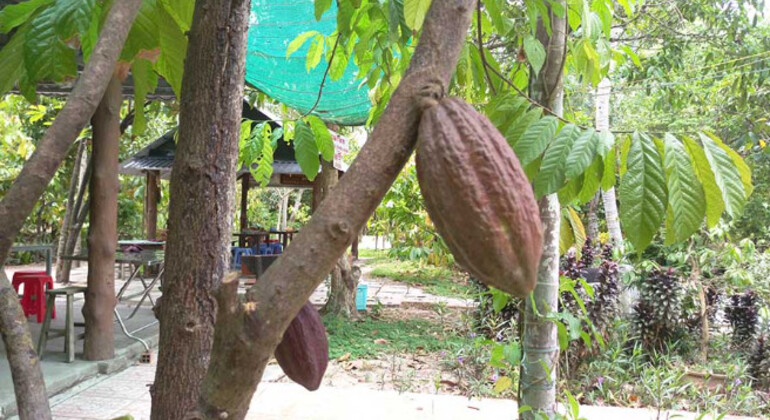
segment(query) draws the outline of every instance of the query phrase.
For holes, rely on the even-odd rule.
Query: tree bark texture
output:
[[[78,142],[73,165],[63,223],[62,227],[60,231],[56,249],[56,264],[54,274],[56,282],[61,282],[62,267],[64,261],[61,256],[65,255],[68,236],[72,231],[72,227],[75,221],[79,208],[75,205],[81,190],[84,186],[82,181],[85,170],[84,168],[87,157],[87,139],[82,139]]]
[[[295,200],[293,204],[291,213],[288,220],[287,224],[293,224],[297,218],[302,201],[303,189],[297,189],[296,192],[297,192]]]
[[[168,236],[166,245],[163,296],[156,312],[160,321],[160,337],[158,363],[152,394],[152,418],[162,420],[184,419],[197,405],[202,381],[208,367],[217,309],[214,293],[229,268],[231,231],[235,197],[236,167],[242,110],[243,86],[250,0],[217,1],[197,0],[195,6],[183,76],[180,109],[179,139],[171,175]]]
[[[158,203],[160,199],[160,175],[159,171],[148,171],[146,174],[145,200],[144,213],[146,239],[151,240],[156,240],[157,236],[157,225]]]
[[[522,342],[523,354],[519,386],[521,398],[519,406],[529,406],[533,410],[520,413],[521,419],[535,419],[541,414],[553,419],[556,409],[556,380],[558,373],[559,348],[557,327],[554,323],[544,318],[545,314],[558,310],[559,286],[559,247],[561,212],[557,194],[550,194],[539,201],[541,223],[543,227],[543,251],[539,266],[537,284],[530,299],[525,299],[524,324]],[[536,34],[539,41],[546,46],[546,61],[539,74],[530,80],[530,94],[540,104],[549,108],[557,115],[562,115],[563,95],[563,72],[566,53],[567,19],[551,12],[549,4],[551,35],[547,32],[542,20],[539,20]],[[562,7],[566,9],[566,0],[558,0]]]
[[[422,33],[409,67],[371,135],[344,177],[317,208],[309,222],[287,248],[282,257],[276,260],[248,292],[243,302],[237,298],[237,281],[224,282],[218,296],[219,309],[210,364],[202,388],[200,407],[196,415],[205,419],[243,419],[265,367],[287,327],[318,285],[345,251],[390,187],[414,150],[420,116],[419,98],[429,92],[448,86],[466,35],[475,1],[471,0],[433,1],[426,17]]]
[[[355,304],[355,296],[357,285],[357,279],[353,274],[352,268],[348,257],[345,252],[339,259],[333,268],[330,274],[331,278],[329,290],[329,297],[322,311],[324,313],[349,318],[358,319],[358,314]],[[314,189],[314,195],[317,191],[322,197],[314,197],[314,201],[323,202],[328,196],[338,182],[338,172],[331,163],[322,159],[321,166],[321,174],[316,178],[315,183],[319,187]]]
[[[602,198],[605,212],[605,216],[610,240],[622,251],[623,245],[615,188],[611,187],[608,191],[602,191]],[[595,116],[596,121],[595,126],[597,131],[601,132],[605,131],[609,131],[609,112],[611,88],[611,83],[609,78],[605,78],[598,84],[595,96],[596,111]]]
[[[597,191],[597,194],[589,201],[588,206],[587,215],[586,213],[587,222],[586,231],[588,238],[592,239],[594,244],[598,243],[599,233],[599,222],[597,212],[597,207],[600,195]]]
[[[138,11],[142,0],[125,0],[113,4],[91,57],[65,105],[38,144],[36,149],[0,203],[0,272],[17,234],[66,155],[67,151],[95,110],[109,82],[130,27]],[[5,275],[0,275],[0,330],[5,346],[14,383],[14,389],[20,419],[49,419],[50,415],[43,377],[25,318],[15,291]]]
[[[122,81],[115,75],[110,82],[104,95],[92,118],[93,138],[92,171],[89,188],[90,208],[88,243],[88,263],[87,290],[85,296],[85,303],[82,310],[86,325],[84,348],[84,359],[89,360],[106,360],[114,357],[114,336],[113,313],[116,303],[114,282],[115,274],[115,254],[117,243],[117,204],[119,185],[118,175],[119,165],[118,161],[120,134],[120,111],[122,100]]]

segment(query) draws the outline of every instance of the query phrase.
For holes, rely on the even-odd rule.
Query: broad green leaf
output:
[[[565,175],[566,169],[565,162],[571,148],[575,140],[580,135],[580,129],[573,124],[568,124],[561,129],[549,146],[545,152],[540,169],[534,180],[534,190],[538,198],[557,192],[563,185],[566,179]]]
[[[692,160],[696,176],[702,185],[705,196],[707,225],[710,229],[715,226],[719,220],[725,208],[720,189],[717,184],[704,150],[698,145],[696,141],[684,135],[683,139],[685,147]]]
[[[542,110],[539,108],[529,108],[528,110],[517,117],[510,125],[508,129],[504,133],[505,138],[511,147],[515,147],[523,133],[533,124],[541,120]]]
[[[578,201],[581,203],[586,203],[592,199],[596,194],[598,192],[601,185],[601,180],[603,172],[603,168],[601,159],[598,156],[583,173],[583,181],[580,192],[578,194]]]
[[[95,4],[87,31],[80,36],[81,48],[84,61],[89,62],[91,54],[97,42],[101,23],[101,18],[103,11],[101,2]]]
[[[290,42],[287,48],[286,53],[286,57],[287,59],[303,45],[309,38],[319,35],[318,31],[313,30],[306,32],[300,34]]]
[[[317,148],[325,160],[330,162],[333,160],[335,151],[334,144],[331,134],[323,121],[318,116],[308,116],[307,121],[313,132]]]
[[[706,204],[702,186],[698,181],[691,163],[690,158],[681,142],[669,133],[664,136],[665,144],[664,163],[667,182],[669,206],[671,210],[673,234],[676,239],[682,242],[698,230],[702,223],[706,208]]]
[[[633,6],[635,2],[632,0],[618,0],[618,2],[623,8],[627,17],[632,17],[634,12],[633,7]]]
[[[607,191],[615,185],[616,179],[616,149],[614,146],[611,150],[603,160],[603,173],[602,177],[601,186],[603,191]]]
[[[507,376],[502,376],[498,378],[493,387],[493,391],[497,394],[501,393],[506,390],[512,387],[513,383],[512,379]]]
[[[585,243],[587,235],[586,234],[585,228],[579,215],[576,210],[571,207],[567,208],[567,219],[572,229],[574,237],[574,241],[575,245],[579,248],[583,247]]]
[[[597,139],[597,153],[604,159],[610,151],[613,150],[615,143],[615,139],[614,134],[610,131],[602,131],[596,133]]]
[[[573,178],[583,173],[586,169],[593,161],[596,156],[596,147],[599,140],[596,136],[594,130],[589,128],[582,133],[576,140],[566,160],[566,174],[567,178]]]
[[[712,133],[706,132],[704,133],[712,139],[713,141],[729,155],[739,172],[744,189],[746,197],[750,196],[753,191],[752,179],[751,178],[751,170],[742,157],[735,151],[728,146],[720,139]]]
[[[635,133],[632,138],[627,158],[627,171],[621,179],[619,193],[621,222],[627,237],[640,255],[650,242],[664,220],[667,203],[666,183],[660,155],[652,139],[642,134]]]
[[[431,3],[431,0],[404,0],[404,14],[406,23],[409,28],[414,31],[419,31],[421,28],[426,15]]]
[[[48,80],[57,81],[76,74],[75,50],[67,46],[56,32],[55,25],[57,21],[56,11],[53,6],[45,9],[32,19],[25,37],[24,45],[25,67],[30,81]]]
[[[315,0],[314,5],[314,11],[315,18],[318,22],[325,11],[326,12],[331,6],[333,0]]]
[[[13,35],[6,45],[0,49],[0,96],[12,89],[23,73],[24,63],[23,42],[25,35],[26,27],[23,27]]]
[[[132,25],[120,56],[121,61],[131,62],[141,51],[146,51],[157,50],[161,45],[159,30],[159,25],[171,25],[175,26],[177,25],[169,20],[170,15],[162,9],[156,0],[146,0],[141,3],[140,9]]]
[[[316,35],[312,41],[308,50],[306,61],[306,69],[308,72],[319,64],[323,56],[324,48],[325,41],[323,35]]]
[[[92,13],[94,12],[95,0],[57,0],[51,7],[56,15],[56,30],[60,37],[67,40],[75,34],[83,34],[87,32],[91,22]]]
[[[56,0],[30,0],[15,4],[5,5],[0,12],[0,33],[8,33],[14,28],[21,25],[29,20],[29,19],[37,10],[54,2]]]
[[[558,125],[558,120],[552,116],[546,116],[538,121],[533,123],[524,132],[516,143],[513,148],[520,161],[524,167],[536,159],[541,155],[553,138]]]
[[[177,97],[180,98],[182,78],[187,47],[187,38],[171,16],[166,12],[164,8],[157,8],[158,12],[158,26],[161,51],[155,64],[155,69],[170,85],[173,89]]]
[[[260,157],[256,168],[252,169],[251,172],[257,182],[263,187],[267,186],[273,173],[273,150],[271,138],[272,130],[270,124],[264,122],[260,131],[258,134],[261,138],[261,144]]]
[[[542,44],[533,35],[527,35],[523,41],[523,46],[528,60],[532,67],[535,74],[539,74],[540,70],[545,63],[546,53]]]
[[[568,180],[565,186],[558,191],[558,197],[561,204],[564,205],[572,204],[578,196],[582,185],[583,179],[582,175]]]
[[[739,217],[745,204],[746,196],[740,175],[730,156],[712,139],[704,134],[700,134],[700,138],[704,147],[703,149],[710,165],[717,184],[720,188],[727,213],[734,218]]]
[[[630,47],[626,45],[623,45],[619,48],[624,52],[630,57],[632,61],[637,67],[641,67],[641,62],[638,56]]]
[[[144,110],[144,104],[148,94],[154,92],[157,86],[158,79],[157,75],[152,69],[152,63],[144,59],[136,59],[133,64],[131,70],[134,84],[135,98],[135,117],[132,129],[132,134],[140,134],[144,132],[146,125],[146,120]]]
[[[189,32],[192,21],[195,4],[195,0],[160,0],[162,5],[168,14],[172,17],[183,33]]]
[[[566,209],[563,209],[560,224],[560,243],[559,241],[560,254],[565,254],[574,244],[574,233],[571,225],[568,219]]]
[[[485,114],[501,133],[505,133],[516,119],[518,117],[529,109],[529,104],[526,99],[519,95],[515,95],[506,92],[496,96],[485,106]]]
[[[319,152],[312,129],[303,121],[299,121],[296,123],[293,143],[294,141],[295,155],[298,163],[303,172],[310,181],[314,180],[318,173],[320,167]]]

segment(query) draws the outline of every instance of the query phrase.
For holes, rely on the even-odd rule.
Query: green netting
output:
[[[323,15],[320,21],[314,19],[314,3],[310,0],[253,0],[252,5],[251,22],[248,37],[248,49],[246,67],[246,81],[273,98],[303,113],[309,111],[317,100],[326,65],[324,61],[308,72],[305,64],[310,41],[286,59],[286,50],[289,43],[302,33],[313,30],[325,35],[331,34],[336,28],[336,6],[333,1],[332,8]],[[334,80],[327,76],[320,101],[313,113],[325,121],[345,125],[359,125],[365,123],[371,106],[366,87],[357,76],[358,69],[351,59],[342,78]]]

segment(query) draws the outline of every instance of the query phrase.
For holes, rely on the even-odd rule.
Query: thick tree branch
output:
[[[348,171],[315,212],[310,222],[247,294],[246,302],[241,304],[232,299],[221,299],[211,360],[202,389],[199,417],[209,419],[224,418],[241,419],[245,416],[251,399],[267,363],[288,325],[317,286],[350,244],[372,213],[407,161],[415,146],[420,113],[417,102],[422,91],[441,85],[447,86],[452,75],[469,26],[475,0],[433,1],[425,20],[424,28],[410,66],[369,139]],[[235,288],[223,288],[221,293],[234,293]]]
[[[142,0],[124,0],[114,3],[106,19],[102,33],[81,77],[76,84],[69,99],[39,143],[35,151],[0,203],[0,273],[15,238],[32,209],[66,156],[68,150],[90,118],[101,99],[112,76],[118,57]],[[26,321],[14,290],[4,274],[0,274],[0,327],[12,373],[20,419],[46,419],[51,417],[43,378]]]

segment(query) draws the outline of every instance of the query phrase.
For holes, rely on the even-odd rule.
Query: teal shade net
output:
[[[314,16],[314,2],[310,0],[252,0],[246,64],[246,82],[278,101],[304,114],[311,110],[316,102],[327,65],[323,58],[320,64],[308,72],[306,68],[306,57],[312,38],[306,41],[304,45],[287,59],[286,52],[289,43],[300,34],[314,30],[323,35],[330,35],[336,28],[336,1],[318,22]],[[358,67],[350,60],[343,76],[335,81],[327,74],[320,100],[313,113],[325,121],[342,125],[361,125],[366,122],[371,105],[366,84],[357,78]]]

